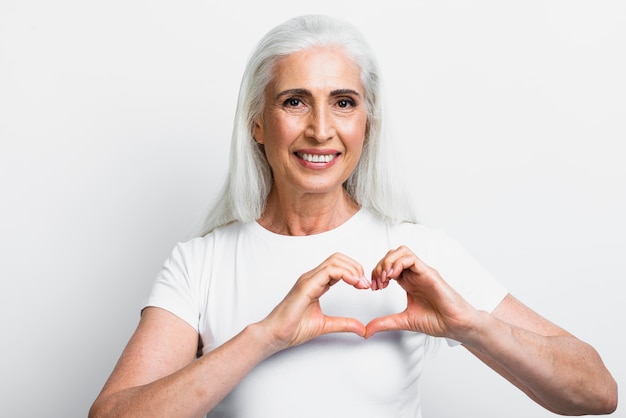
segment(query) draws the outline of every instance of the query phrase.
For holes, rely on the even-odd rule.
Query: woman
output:
[[[325,17],[309,16],[290,20],[264,36],[250,60],[242,82],[233,136],[230,175],[200,237],[177,246],[156,281],[136,331],[90,412],[90,416],[172,416],[303,417],[308,416],[421,417],[419,381],[427,338],[442,337],[462,345],[548,410],[568,415],[612,413],[617,404],[616,384],[594,349],[524,306],[497,283],[455,243],[440,233],[414,223],[403,190],[387,174],[392,161],[385,141],[378,69],[364,41],[352,27]]]

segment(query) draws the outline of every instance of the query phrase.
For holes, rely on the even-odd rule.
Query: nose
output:
[[[306,135],[318,142],[325,142],[334,137],[336,133],[333,116],[328,108],[323,106],[316,109],[309,114],[309,118]]]

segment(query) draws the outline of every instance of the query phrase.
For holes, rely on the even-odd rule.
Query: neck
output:
[[[336,228],[345,222],[359,210],[358,204],[350,198],[345,190],[341,189],[340,193],[331,195],[309,194],[288,197],[283,195],[274,187],[268,197],[265,210],[258,223],[265,228],[275,233],[294,236],[302,236],[320,233]]]

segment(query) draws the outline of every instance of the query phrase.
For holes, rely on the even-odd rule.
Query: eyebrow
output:
[[[294,89],[289,89],[279,92],[275,98],[279,99],[284,96],[291,95],[310,97],[313,95],[309,90],[301,88],[296,88]],[[330,92],[330,96],[350,95],[354,95],[358,97],[362,96],[356,91],[351,89],[347,89],[337,89]]]

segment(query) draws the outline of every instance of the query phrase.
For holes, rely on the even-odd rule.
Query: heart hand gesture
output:
[[[395,330],[406,330],[420,332],[433,336],[461,339],[465,333],[471,332],[471,324],[477,311],[443,280],[437,271],[424,263],[406,247],[402,246],[388,252],[378,263],[372,273],[372,282],[366,279],[361,265],[354,260],[340,253],[333,254],[316,268],[302,275],[285,297],[262,322],[275,341],[277,350],[298,345],[325,334],[340,332],[351,332],[364,337],[369,337],[379,332]],[[407,293],[407,307],[403,312],[391,314],[374,319],[365,326],[355,318],[326,316],[321,309],[319,300],[336,282],[343,281],[357,289],[384,290],[392,280],[396,280]]]

